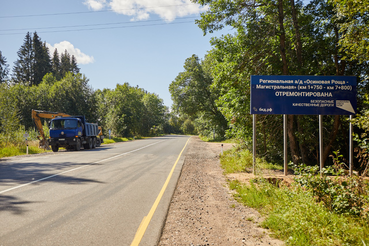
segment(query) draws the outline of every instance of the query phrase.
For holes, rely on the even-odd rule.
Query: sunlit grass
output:
[[[13,156],[26,155],[27,153],[27,147],[25,141],[24,142],[18,143],[17,144],[13,143],[1,143],[0,146],[0,158]],[[28,144],[28,154],[35,154],[48,152],[38,147],[38,141],[29,141]]]
[[[285,187],[279,188],[259,179],[257,185],[253,184],[242,184],[237,181],[230,181],[230,188],[236,191],[235,198],[247,206],[258,209],[266,218],[262,224],[263,227],[271,229],[275,236],[285,241],[287,245],[369,245],[369,229],[368,220],[363,218],[336,214],[330,211],[321,204],[317,204],[310,193],[298,187],[290,188]]]
[[[274,236],[286,242],[287,245],[329,245],[359,245],[364,246],[369,245],[369,219],[365,217],[361,217],[349,215],[337,214],[330,210],[321,203],[317,203],[316,200],[308,190],[300,187],[297,182],[292,184],[290,187],[284,186],[279,187],[269,183],[259,175],[249,184],[244,184],[236,180],[229,182],[230,189],[235,191],[234,196],[237,200],[245,205],[256,209],[266,217],[261,225],[265,228],[270,229]],[[244,172],[246,170],[252,170],[253,160],[252,154],[249,150],[236,147],[222,153],[220,161],[225,174],[231,173]],[[267,162],[261,158],[257,158],[256,161],[257,174],[262,174],[264,169],[283,169],[282,166]]]
[[[220,161],[223,168],[226,174],[230,173],[243,172],[247,169],[251,169],[253,166],[253,155],[249,150],[245,149],[239,149],[236,147],[232,148],[232,149],[225,151],[221,157]],[[261,158],[256,158],[256,168],[260,174],[261,169],[283,170],[283,166],[271,163],[270,163]]]

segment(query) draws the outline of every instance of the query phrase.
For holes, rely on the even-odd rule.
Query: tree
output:
[[[38,35],[36,31],[33,35],[33,39],[32,46],[34,55],[33,66],[34,75],[33,76],[33,81],[32,85],[38,85],[42,80],[45,74],[46,74],[52,71],[51,62],[48,48],[46,47],[46,43],[42,43],[41,39]]]
[[[13,72],[13,80],[17,83],[22,83],[26,84],[30,86],[34,85],[38,85],[42,80],[43,76],[51,71],[51,60],[50,60],[48,48],[46,47],[46,43],[42,43],[41,39],[35,31],[32,38],[29,31],[26,36],[23,44],[18,52],[18,60],[14,63]]]
[[[163,103],[163,101],[158,95],[151,93],[145,93],[143,96],[142,101],[144,105],[145,109],[144,108],[145,112],[143,113],[141,122],[142,124],[141,134],[144,135],[148,135],[150,132],[151,128],[155,126],[156,127],[160,126],[164,123],[164,119],[165,107]]]
[[[72,71],[71,62],[71,57],[69,53],[65,49],[64,53],[61,54],[60,59],[60,73],[63,78],[67,72],[71,72]]]
[[[8,66],[7,61],[5,57],[3,56],[1,50],[0,52],[0,84],[6,81],[9,71],[9,64]]]
[[[52,72],[54,76],[55,76],[57,80],[60,80],[62,76],[61,77],[60,70],[61,70],[60,67],[60,58],[58,52],[58,51],[56,48],[53,53],[53,56],[51,62],[52,68]]]
[[[19,58],[15,61],[13,69],[13,80],[17,83],[23,83],[28,85],[32,85],[34,80],[33,76],[34,72],[33,62],[34,58],[34,50],[32,46],[32,40],[31,36],[29,32],[27,32],[24,42],[20,49],[17,53]]]
[[[342,47],[346,52],[350,54],[350,57],[345,57],[345,58],[358,60],[361,62],[368,62],[369,58],[369,14],[368,16],[369,8],[369,0],[330,0],[330,2],[334,4],[336,8],[338,18],[343,21],[340,25],[340,32],[342,35],[339,42]]]
[[[75,74],[77,74],[81,71],[80,70],[77,63],[76,59],[74,55],[73,56],[72,54],[70,63],[71,67],[71,72]]]
[[[202,124],[213,130],[215,125],[217,126],[216,130],[220,136],[224,137],[225,131],[227,128],[227,122],[221,112],[219,111],[215,101],[218,98],[217,91],[210,88],[213,82],[209,69],[210,69],[210,65],[206,64],[212,62],[206,59],[203,63],[195,54],[191,57],[186,59],[184,66],[185,71],[180,73],[170,85],[169,88],[174,104],[174,109],[178,109],[178,111],[191,117],[195,118],[201,115],[203,119],[207,119]]]

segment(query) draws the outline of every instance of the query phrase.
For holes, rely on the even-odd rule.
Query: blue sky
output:
[[[94,90],[107,88],[114,89],[118,83],[122,84],[127,82],[132,86],[138,86],[152,93],[156,93],[164,100],[164,104],[170,107],[172,103],[168,88],[170,84],[183,69],[185,59],[195,54],[202,58],[211,47],[209,42],[212,35],[203,36],[202,30],[193,22],[204,9],[200,6],[192,4],[189,0],[65,0],[61,1],[43,0],[13,0],[11,1],[2,1],[0,11],[0,50],[11,68],[18,57],[17,53],[24,41],[24,37],[28,31],[32,33],[36,31],[43,41],[47,41],[51,55],[54,48],[58,48],[59,54],[67,49],[69,53],[75,55],[82,73],[89,79],[89,83]],[[220,36],[221,32],[214,35]]]

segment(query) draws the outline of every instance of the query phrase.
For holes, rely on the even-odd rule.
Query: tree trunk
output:
[[[325,146],[323,153],[323,162],[324,164],[327,159],[331,150],[333,142],[337,139],[336,138],[339,128],[340,124],[340,117],[339,115],[335,115],[333,126],[333,128],[332,130],[329,138],[330,140],[327,146]]]
[[[284,25],[283,0],[278,0],[278,16],[280,31],[280,52],[282,60],[282,74],[285,75],[289,75],[288,66],[286,55],[286,47],[285,43],[286,41]],[[288,121],[287,126],[287,134],[289,138],[289,142],[292,159],[295,164],[299,164],[298,146],[296,138],[294,134],[294,116],[292,115],[288,115],[287,117]]]
[[[299,29],[298,21],[297,16],[297,12],[295,6],[295,0],[290,0],[291,5],[292,15],[293,24],[295,29],[296,45],[296,53],[298,65],[298,74],[301,74],[302,72],[303,65],[302,52],[302,48],[301,35]]]
[[[308,159],[307,155],[306,150],[307,149],[304,143],[305,142],[300,140],[299,143],[301,155],[302,161],[305,164],[307,164]],[[297,128],[298,132],[302,135],[304,131],[303,127],[301,127],[300,122],[302,118],[302,116],[296,116],[298,117],[296,123],[297,121]]]
[[[298,146],[296,138],[294,134],[294,115],[288,115],[287,117],[288,121],[287,126],[287,133],[289,138],[289,142],[292,159],[292,160],[294,164],[298,164],[299,163],[299,159]]]
[[[286,54],[286,48],[285,41],[286,41],[284,25],[284,19],[283,4],[283,0],[278,0],[278,10],[279,16],[278,16],[280,31],[280,50],[282,61],[282,73],[283,75],[287,75],[289,74],[287,61]]]

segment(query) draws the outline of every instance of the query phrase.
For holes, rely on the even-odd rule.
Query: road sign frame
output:
[[[250,114],[281,114],[314,115],[352,115],[356,114],[357,100],[356,101],[357,83],[357,76],[301,76],[295,75],[291,76],[277,75],[253,75],[251,78],[251,100]]]

